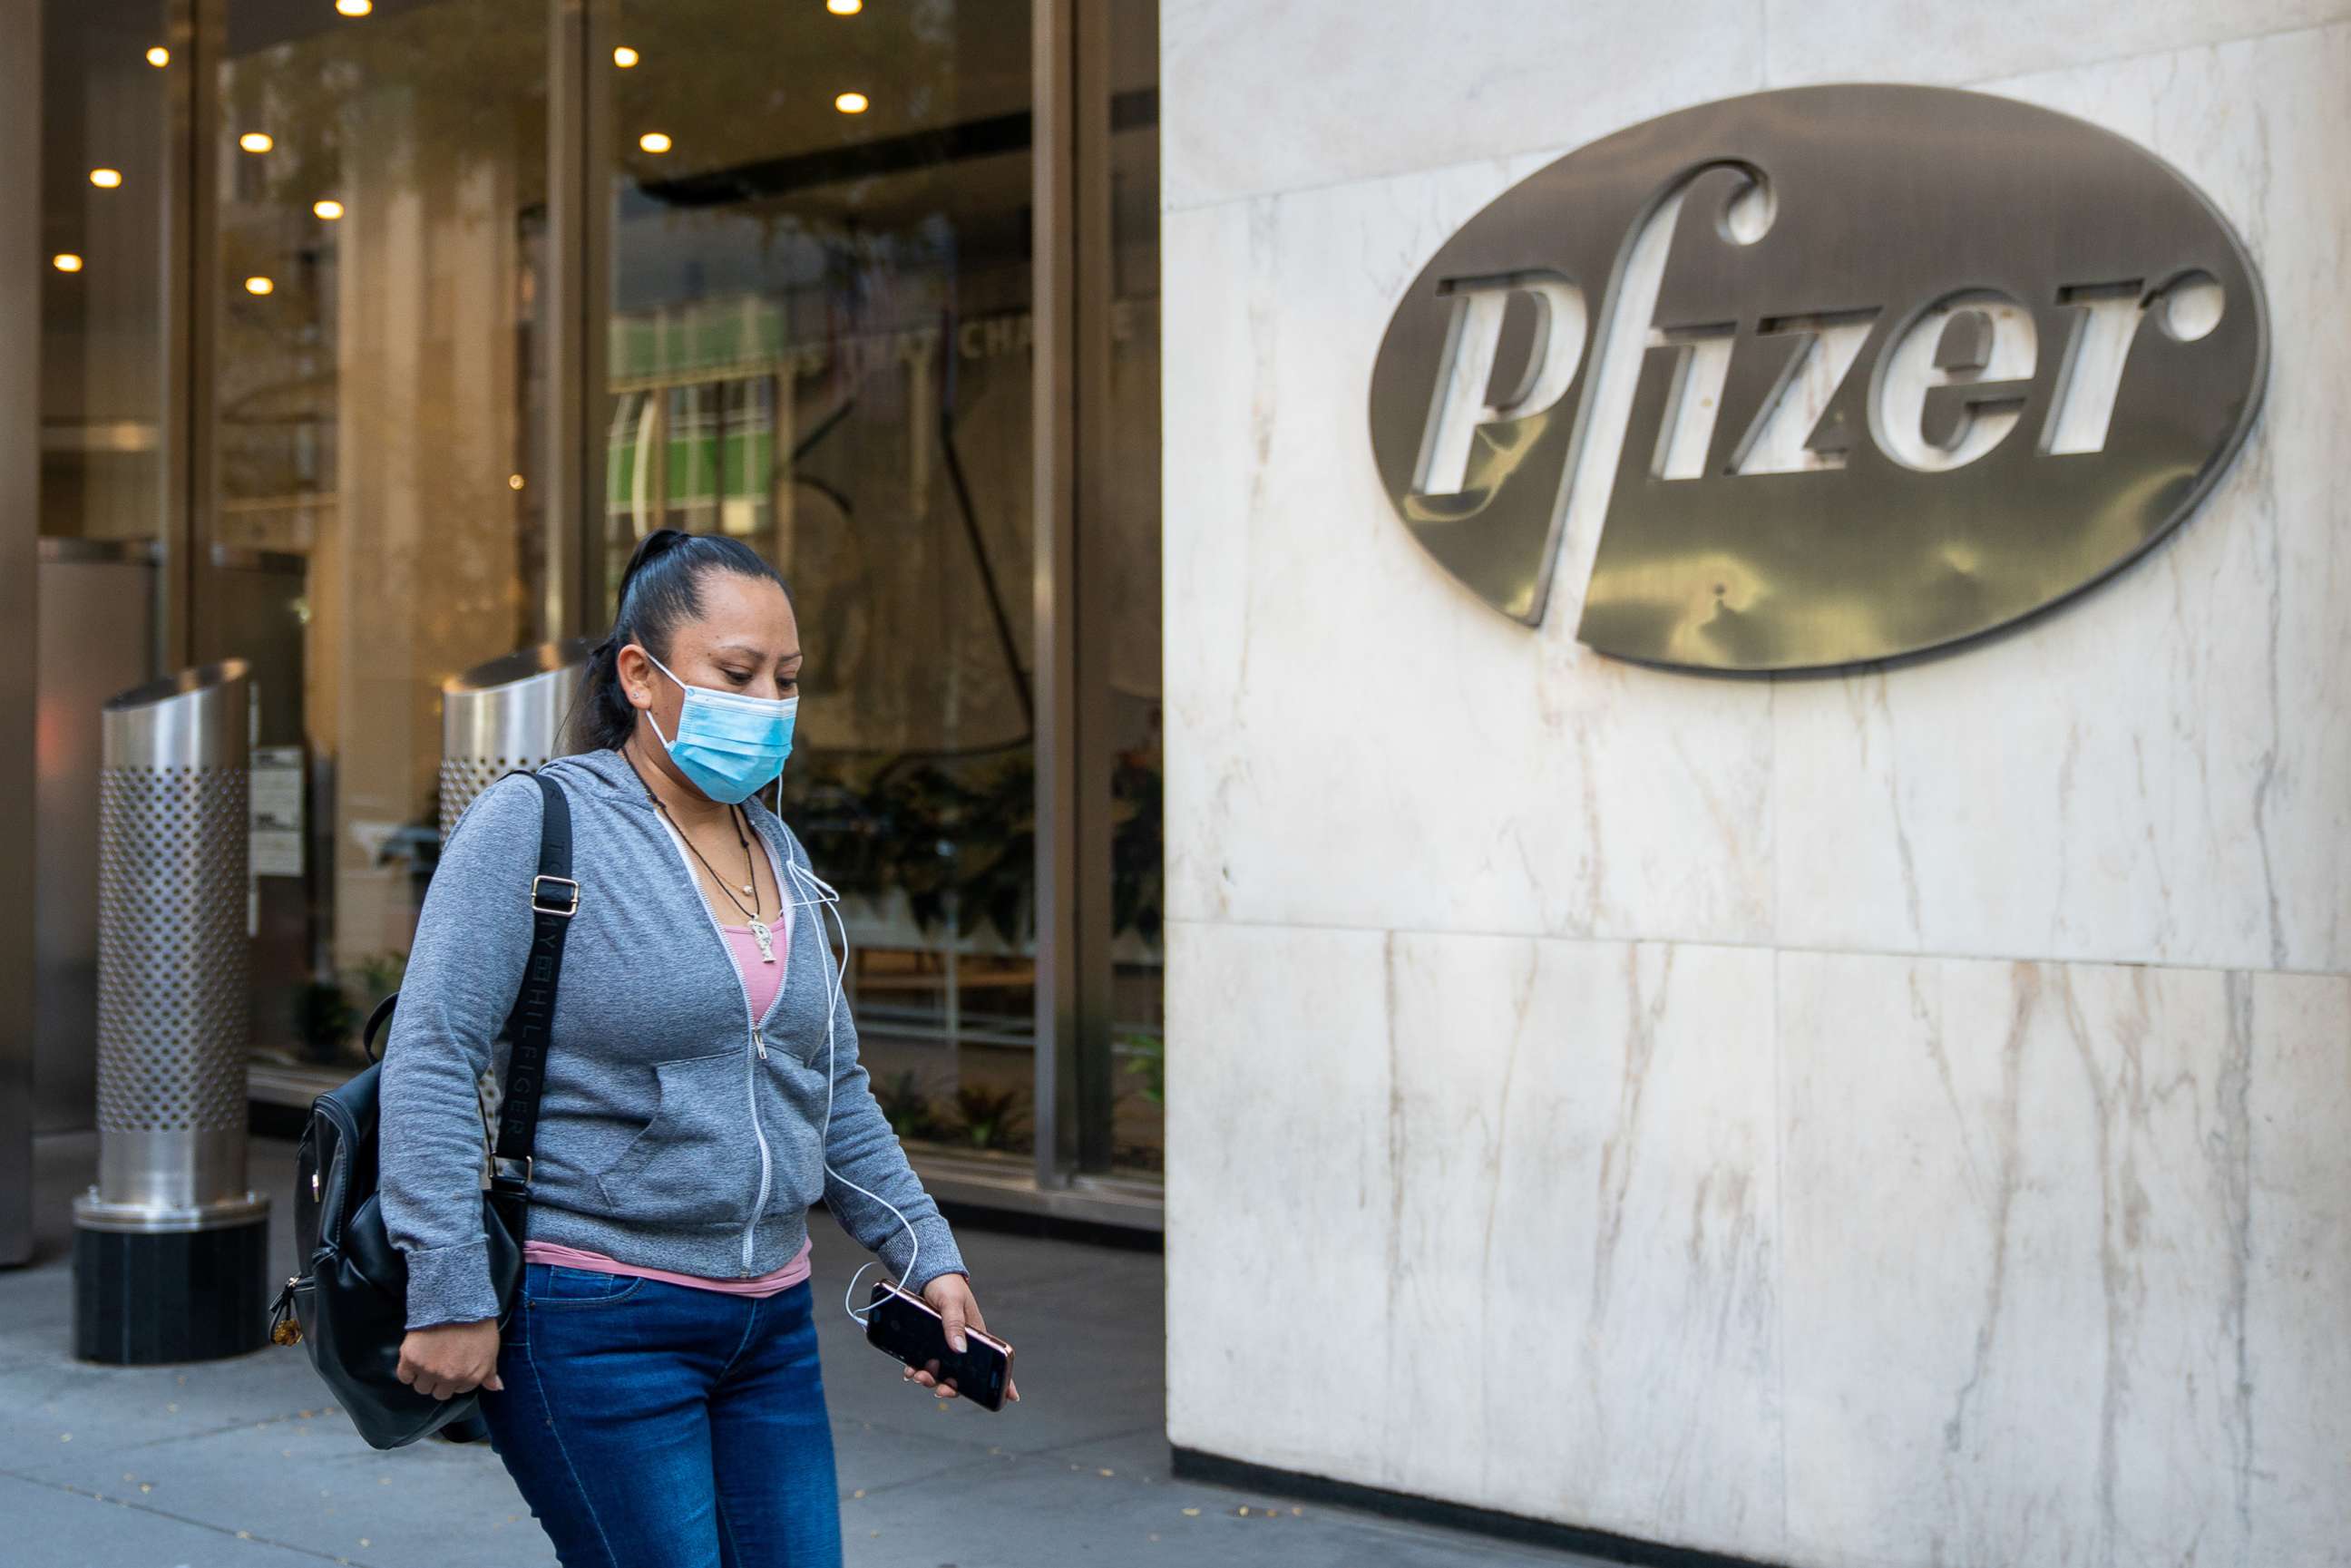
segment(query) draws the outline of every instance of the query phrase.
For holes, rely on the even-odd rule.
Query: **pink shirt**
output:
[[[641,1277],[672,1284],[736,1295],[759,1297],[775,1294],[810,1278],[812,1243],[807,1239],[796,1256],[784,1266],[765,1275],[737,1279],[707,1278],[626,1264],[601,1254],[541,1241],[527,1240],[523,1251],[525,1260],[615,1275]]]
[[[753,1016],[764,1019],[780,988],[787,965],[790,928],[789,912],[770,927],[770,940],[775,955],[773,963],[764,960],[756,938],[747,925],[721,926],[743,978]]]
[[[798,1254],[781,1268],[759,1276],[736,1279],[705,1278],[623,1263],[605,1255],[543,1241],[525,1240],[524,1260],[610,1274],[646,1278],[668,1283],[735,1295],[763,1297],[777,1293],[810,1278],[811,1243],[805,1240]],[[753,1017],[764,1018],[779,991],[788,960],[791,912],[788,907],[770,929],[774,961],[766,960],[748,925],[721,926],[744,983]]]

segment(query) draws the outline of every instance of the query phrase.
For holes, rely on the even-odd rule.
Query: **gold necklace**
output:
[[[759,949],[762,962],[776,963],[772,928],[758,916],[762,903],[757,891],[757,880],[749,841],[740,821],[740,807],[730,807],[729,821],[734,823],[746,855],[747,881],[741,891],[753,898],[752,905],[747,909],[731,886],[696,846],[636,766],[633,758],[629,759],[657,810],[693,855],[705,868],[726,898],[745,915],[747,926]]]

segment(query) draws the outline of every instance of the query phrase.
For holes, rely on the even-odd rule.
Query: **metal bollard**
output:
[[[578,638],[538,644],[478,665],[444,683],[444,754],[439,774],[439,819],[444,841],[472,800],[505,773],[519,768],[535,769],[553,758],[579,748],[581,743],[573,720],[594,639]],[[493,1067],[479,1079],[477,1089],[485,1120],[495,1124],[501,1103],[506,1047],[503,1038],[493,1047]]]
[[[242,660],[193,669],[119,695],[102,707],[99,825],[98,1081],[99,1182],[75,1202],[76,1354],[89,1361],[137,1364],[217,1358],[259,1348],[266,1337],[268,1198],[246,1188],[246,1056],[250,1024],[248,910],[248,669]]]
[[[444,684],[444,755],[439,776],[440,830],[445,838],[473,799],[507,771],[538,767],[579,747],[570,721],[594,640],[579,638],[539,644],[475,666]]]

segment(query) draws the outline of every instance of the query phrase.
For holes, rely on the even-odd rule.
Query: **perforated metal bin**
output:
[[[196,668],[120,694],[102,706],[100,725],[97,1074],[99,1181],[75,1203],[77,1354],[90,1360],[139,1364],[212,1358],[257,1348],[266,1327],[267,1198],[246,1188],[246,1067],[250,1023],[248,907],[248,670],[241,660]]]
[[[476,666],[444,684],[444,754],[439,775],[440,829],[445,837],[471,800],[501,775],[517,768],[535,768],[552,758],[579,748],[580,741],[570,726],[593,640],[580,638],[543,643]]]

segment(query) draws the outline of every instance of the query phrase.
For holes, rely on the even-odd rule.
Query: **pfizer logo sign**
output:
[[[1499,612],[1539,623],[1567,522],[1599,531],[1577,635],[1610,655],[1702,672],[1792,672],[1918,654],[1991,632],[2085,590],[2140,555],[2188,516],[2242,441],[2259,406],[2268,355],[2264,299],[2245,247],[2202,194],[2145,149],[2081,120],[2005,99],[1920,86],[1836,86],[1758,94],[1666,115],[1571,153],[1507,192],[1446,242],[1397,306],[1375,363],[1370,409],[1375,461],[1400,518],[1436,560]]]

